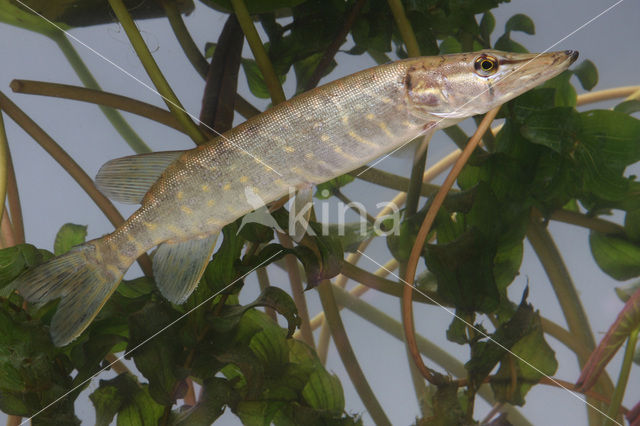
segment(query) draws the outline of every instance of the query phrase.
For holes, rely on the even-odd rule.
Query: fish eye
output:
[[[475,61],[474,66],[477,74],[484,77],[489,76],[493,74],[497,71],[498,67],[498,60],[492,56],[484,55],[480,55]]]

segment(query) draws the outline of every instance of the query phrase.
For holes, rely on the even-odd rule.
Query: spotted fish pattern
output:
[[[247,188],[267,203],[286,195],[291,187],[298,188],[321,183],[368,163],[428,131],[450,126],[469,116],[484,113],[562,72],[577,58],[577,52],[567,51],[540,54],[518,54],[489,50],[477,52],[402,60],[364,70],[302,94],[272,108],[203,145],[188,151],[160,152],[116,159],[104,164],[96,178],[96,184],[110,198],[123,202],[141,204],[140,208],[112,233],[78,246],[65,254],[27,271],[14,282],[14,286],[27,301],[40,303],[60,298],[50,329],[55,345],[64,345],[76,338],[89,324],[115,289],[128,268],[140,255],[157,246],[153,261],[154,276],[161,293],[172,303],[183,303],[195,288],[213,251],[216,237],[221,227],[254,210],[244,195]]]

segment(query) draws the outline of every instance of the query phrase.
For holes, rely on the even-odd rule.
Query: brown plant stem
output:
[[[410,180],[404,177],[374,168],[369,168],[363,167],[350,172],[349,174],[361,180],[368,182],[391,189],[405,192],[409,185]],[[434,195],[440,187],[436,185],[423,182],[420,192],[420,195],[424,197],[429,197]]]
[[[7,209],[3,209],[2,214],[0,218],[0,242],[1,248],[5,248],[15,246],[16,242],[11,222],[6,210]]]
[[[25,235],[22,211],[16,177],[11,154],[11,150],[7,147],[6,157],[7,159],[7,191],[6,196],[8,203],[9,212],[12,222],[12,228],[14,237],[17,244],[25,243]]]
[[[116,227],[123,223],[124,219],[110,201],[98,190],[93,181],[67,153],[41,128],[6,96],[0,91],[0,109],[4,110],[7,114],[10,117],[62,166],[65,171],[70,174],[100,209],[111,223]],[[143,271],[146,275],[151,276],[152,272],[150,258],[145,254],[138,258],[138,262]]]
[[[402,313],[403,323],[408,345],[412,356],[418,368],[425,378],[435,385],[440,382],[435,379],[434,372],[426,367],[417,348],[411,298],[412,300],[413,284],[417,268],[418,261],[428,234],[443,201],[458,175],[481,140],[482,136],[487,130],[498,111],[499,107],[488,112],[451,170],[434,199],[419,230],[408,261],[404,280],[406,285],[403,290],[404,309]]]
[[[298,311],[301,321],[300,327],[302,340],[311,347],[315,349],[315,344],[309,320],[309,315],[301,277],[300,275],[297,258],[293,255],[289,254],[284,257],[284,259],[291,286],[292,295]],[[281,245],[288,249],[294,248],[291,239],[287,234],[276,232]]]
[[[266,267],[261,267],[256,270],[257,277],[260,289],[263,291],[270,286],[270,282],[267,269]],[[277,317],[276,313],[274,309],[270,307],[265,307],[265,313],[275,322],[277,322]]]
[[[553,212],[550,219],[561,222],[583,227],[589,229],[606,234],[621,235],[625,235],[626,233],[623,227],[615,223],[595,217],[591,217],[581,213],[562,209],[560,209]],[[534,214],[541,215],[537,210],[534,210]]]
[[[129,112],[152,120],[182,132],[184,131],[180,124],[170,112],[162,108],[124,96],[112,93],[71,85],[38,81],[16,79],[11,82],[10,86],[14,93],[18,93],[48,96],[74,100],[102,105]]]
[[[348,13],[339,32],[325,51],[320,61],[316,67],[313,73],[305,85],[305,90],[309,90],[317,86],[320,80],[323,76],[326,70],[333,60],[339,48],[344,42],[352,27],[360,11],[366,2],[366,0],[357,0],[351,8]]]

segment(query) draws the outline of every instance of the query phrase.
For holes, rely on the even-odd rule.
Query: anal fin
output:
[[[135,204],[140,203],[145,195],[167,167],[185,152],[183,151],[164,151],[118,158],[107,162],[101,167],[95,179],[96,186],[109,198],[124,203]]]
[[[172,303],[183,304],[196,287],[212,255],[218,235],[217,233],[203,238],[174,243],[166,242],[159,245],[153,257],[153,271],[156,283],[162,295]]]

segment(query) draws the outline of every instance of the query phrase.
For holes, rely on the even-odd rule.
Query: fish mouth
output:
[[[565,50],[564,52],[567,56],[569,59],[569,64],[573,64],[577,59],[579,55],[579,52],[575,50]]]

